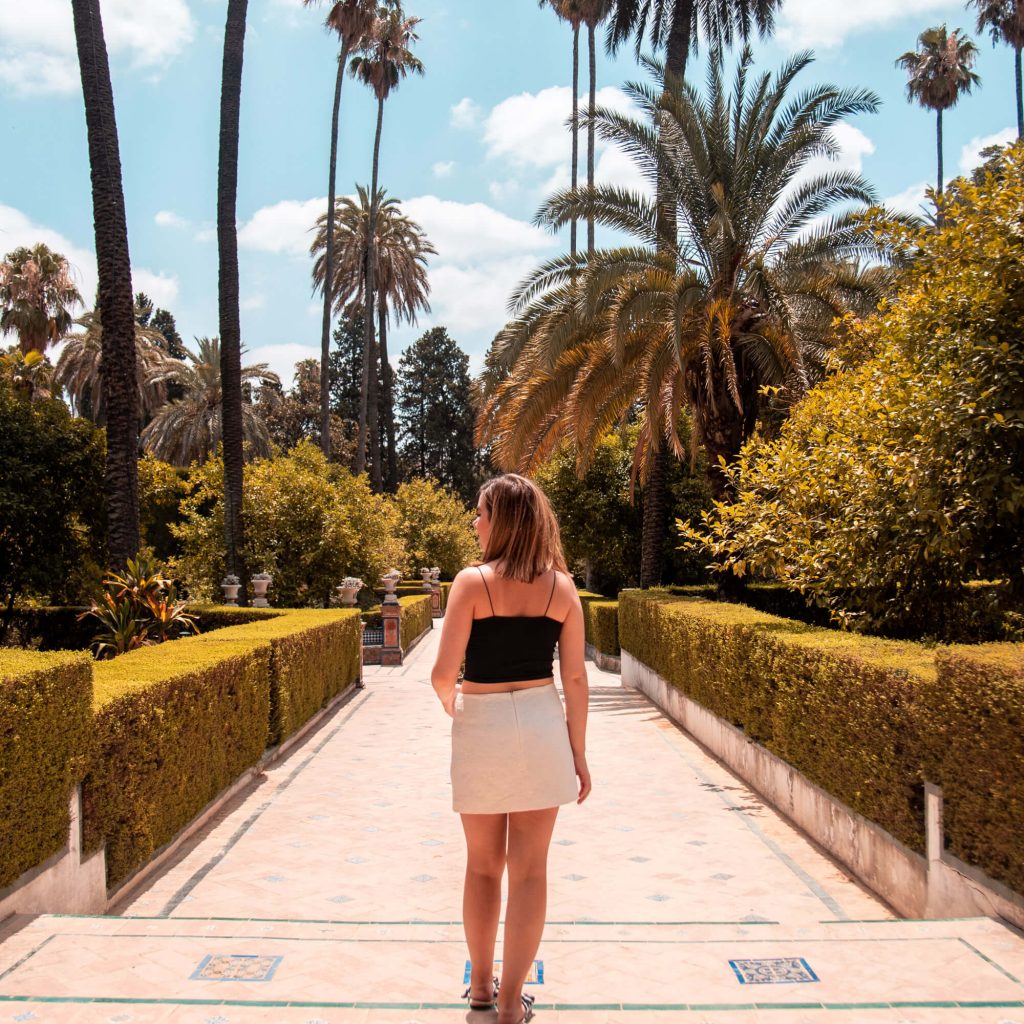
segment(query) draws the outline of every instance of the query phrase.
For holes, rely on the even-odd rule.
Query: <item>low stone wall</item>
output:
[[[619,673],[621,672],[621,658],[606,654],[598,649],[593,644],[585,643],[585,657],[593,661],[598,668],[604,671]]]
[[[1024,929],[1024,899],[974,867],[962,863],[944,849],[941,790],[929,784],[926,789],[927,858],[921,856],[808,780],[802,773],[702,706],[691,700],[631,653],[622,650],[622,685],[643,692],[698,742],[901,915],[912,918],[937,918],[984,915],[1000,917]]]

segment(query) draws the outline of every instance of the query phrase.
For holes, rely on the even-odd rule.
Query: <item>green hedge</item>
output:
[[[173,648],[149,647],[94,665],[94,741],[90,767],[83,784],[85,850],[92,851],[106,843],[107,884],[113,886],[127,878],[245,770],[258,761],[267,745],[269,727],[271,643],[267,642],[213,640],[197,637],[173,641]]]
[[[268,620],[227,627],[200,638],[213,642],[249,641],[255,643],[269,643],[271,647],[269,744],[274,746],[290,736],[334,697],[358,678],[361,660],[359,614],[355,609],[297,609],[283,612],[275,611]]]
[[[0,888],[9,885],[26,871],[67,847],[70,796],[85,767],[91,730],[92,663],[88,655],[75,653],[41,653],[0,649],[0,837]]]
[[[882,826],[913,849],[924,851],[923,786],[919,720],[922,689],[936,679],[934,657],[921,645],[864,637],[777,618],[743,606],[669,595],[662,591],[625,591],[620,594],[619,624],[622,646],[702,706],[735,725],[859,813]]]
[[[1024,665],[1024,647],[1018,644],[994,644],[975,647],[951,647],[940,651],[937,657],[937,678],[927,689],[924,702],[925,750],[925,777],[943,788],[945,799],[944,820],[947,846],[959,859],[978,866],[1016,891],[1024,894]]]
[[[620,648],[618,630],[618,601],[610,600],[599,595],[583,592],[579,592],[583,611],[586,642],[602,653],[615,657],[620,656]]]

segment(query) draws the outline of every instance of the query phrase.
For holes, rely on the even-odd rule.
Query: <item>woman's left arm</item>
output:
[[[466,576],[472,570],[464,569],[455,577],[447,601],[440,643],[431,678],[432,685],[449,716],[454,716],[454,706],[456,694],[456,683],[472,626],[474,603],[472,580]]]

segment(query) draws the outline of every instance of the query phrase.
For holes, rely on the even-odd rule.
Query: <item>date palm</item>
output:
[[[598,26],[610,15],[613,5],[613,0],[577,0],[584,23],[587,27],[588,41],[589,81],[587,129],[588,138],[587,157],[587,174],[588,188],[593,189],[595,184],[595,150],[596,146],[594,117],[596,112],[596,33]],[[595,247],[595,223],[592,215],[587,219],[587,255],[593,254]]]
[[[664,53],[664,87],[678,92],[685,77],[689,57],[697,51],[700,38],[704,38],[710,51],[730,46],[736,39],[746,42],[756,32],[763,37],[773,32],[775,11],[781,6],[781,0],[614,0],[607,36],[608,49],[613,53],[628,40],[633,39],[638,59],[646,41],[655,53]],[[667,471],[668,450],[662,444],[657,454],[655,468],[645,491],[641,578],[641,585],[647,587],[659,583],[664,536],[666,494],[664,487]],[[671,250],[675,230],[671,202],[661,202],[661,230],[666,251]],[[659,198],[665,189],[659,178],[656,184]]]
[[[59,340],[70,327],[73,319],[71,309],[83,301],[74,284],[70,264],[62,254],[52,251],[43,242],[31,247],[19,247],[8,253],[0,264],[0,334],[16,334],[21,352],[25,356],[34,351],[42,353],[48,345]]]
[[[429,311],[429,283],[426,271],[428,257],[437,253],[417,223],[402,214],[399,202],[378,190],[374,247],[374,274],[380,345],[380,365],[386,445],[386,490],[397,488],[397,471],[393,400],[393,376],[387,354],[387,327],[393,315],[396,323],[415,323],[419,311]],[[345,196],[337,206],[333,264],[334,284],[332,291],[336,311],[347,317],[356,316],[365,306],[366,272],[365,256],[370,207],[367,188],[358,186],[358,203]],[[322,288],[326,272],[327,214],[318,218],[314,240],[310,251],[314,258],[313,279],[314,289]],[[381,459],[381,452],[374,450],[373,459]]]
[[[1024,50],[1024,0],[968,0],[968,6],[977,9],[977,32],[989,31],[994,45],[1002,42],[1013,48],[1015,56],[1015,83],[1018,139],[1024,138],[1024,91],[1022,91],[1022,50]]]
[[[503,468],[534,469],[566,434],[575,444],[583,467],[602,434],[639,405],[643,418],[634,467],[642,482],[655,475],[661,438],[681,458],[685,451],[675,428],[682,408],[690,408],[695,439],[706,451],[712,490],[718,499],[728,499],[728,482],[719,462],[731,463],[754,428],[768,386],[795,400],[813,377],[834,318],[851,309],[864,313],[875,307],[886,277],[860,260],[882,256],[851,213],[835,213],[849,204],[873,204],[874,192],[861,176],[841,169],[817,174],[804,169],[818,156],[837,153],[831,129],[848,116],[876,110],[879,102],[871,92],[818,85],[791,98],[791,85],[813,58],[798,54],[775,74],[753,75],[749,49],[742,54],[731,93],[724,82],[720,60],[711,66],[706,98],[685,83],[680,94],[666,96],[659,87],[627,86],[628,93],[647,116],[642,122],[608,110],[598,110],[597,129],[602,138],[633,153],[648,181],[659,178],[674,210],[679,235],[667,252],[657,203],[625,190],[600,186],[589,194],[557,193],[542,209],[537,219],[552,228],[591,212],[604,225],[632,235],[633,245],[597,252],[583,267],[564,255],[543,265],[518,289],[515,316],[496,341],[495,356],[508,375],[498,376],[479,420],[478,443],[492,443],[492,456]],[[657,79],[664,75],[663,65],[651,65]]]
[[[959,29],[948,33],[945,24],[925,30],[920,34],[916,49],[905,53],[897,59],[896,65],[908,73],[907,99],[936,112],[937,174],[937,195],[941,198],[944,188],[943,149],[943,113],[957,104],[962,95],[967,94],[980,82],[979,76],[971,70],[977,57],[977,46]]]
[[[415,29],[422,19],[405,16],[399,3],[392,8],[380,7],[365,53],[352,59],[351,73],[372,90],[377,100],[377,112],[370,193],[371,201],[367,236],[364,341],[362,384],[360,399],[360,419],[355,471],[360,474],[366,468],[368,413],[376,421],[376,404],[369,392],[371,379],[370,368],[376,358],[374,303],[377,295],[374,280],[375,262],[373,254],[378,186],[380,148],[384,103],[405,77],[412,73],[424,74],[423,63],[411,52],[410,45],[418,39]],[[374,488],[379,491],[381,487],[379,459],[370,478]]]
[[[179,363],[175,379],[183,386],[184,398],[163,406],[143,432],[141,438],[144,448],[156,458],[185,468],[195,461],[205,461],[223,440],[222,365],[219,338],[197,338],[197,351],[187,350],[188,362]],[[251,456],[269,455],[272,447],[266,425],[249,400],[242,400],[243,435]],[[253,384],[280,389],[280,379],[264,363],[240,367],[241,390],[250,393]]]
[[[241,343],[237,225],[237,188],[241,89],[248,0],[228,0],[223,50],[221,87],[217,201],[219,348],[220,356],[225,503],[224,525],[227,571],[242,580],[241,601],[247,603],[245,586],[247,575],[243,559],[244,541],[243,497],[244,423],[241,366]]]
[[[113,568],[120,568],[136,555],[139,546],[138,461],[139,432],[135,356],[135,328],[130,259],[115,110],[99,0],[72,0],[71,4],[87,126],[98,278],[98,304],[105,324],[101,365],[103,399],[107,414],[105,484],[108,525],[108,550]]]
[[[54,373],[54,384],[63,387],[71,400],[72,409],[79,415],[86,415],[100,426],[106,425],[106,415],[101,384],[102,329],[97,310],[87,312],[73,322],[80,330],[68,334]],[[167,384],[177,379],[180,361],[170,357],[164,350],[165,339],[159,331],[142,325],[138,321],[142,308],[137,303],[135,335],[138,404],[143,417],[151,417],[167,401]]]
[[[372,28],[377,9],[376,0],[338,0],[331,7],[325,22],[327,29],[336,33],[340,41],[332,111],[328,184],[328,211],[334,210],[336,198],[336,179],[340,105],[344,75],[350,55],[364,45]],[[330,458],[331,439],[330,420],[329,368],[333,275],[331,267],[334,258],[332,239],[335,221],[331,218],[326,220],[327,228],[326,256],[327,264],[323,302],[320,372],[320,423],[321,447],[326,458]],[[319,5],[323,0],[303,0],[304,6]]]

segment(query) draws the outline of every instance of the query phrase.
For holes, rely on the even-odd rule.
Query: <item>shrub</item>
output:
[[[589,602],[584,605],[584,615],[587,638],[587,642],[591,644],[600,652],[615,657],[620,656],[620,649],[618,633],[618,601],[601,600]]]
[[[733,505],[719,505],[699,529],[680,524],[688,541],[707,546],[719,571],[760,575],[795,588],[849,620],[892,635],[974,640],[986,616],[964,615],[967,580],[1006,580],[1017,607],[1024,602],[1024,532],[1019,529],[1024,500],[1024,217],[1024,144],[1009,150],[982,185],[961,181],[945,211],[945,227],[913,234],[892,228],[894,245],[916,252],[893,300],[868,321],[847,323],[843,354],[848,362],[798,404],[776,440],[753,439],[731,473],[737,496]]]
[[[401,644],[403,651],[407,650],[410,644],[426,630],[432,629],[433,620],[432,611],[432,603],[429,596],[424,595],[420,597],[411,597],[399,599],[402,607],[401,620]]]
[[[10,884],[24,872],[66,848],[69,830],[69,801],[72,790],[84,771],[90,737],[92,685],[92,665],[87,654],[29,652],[0,650],[0,836],[0,890]]]
[[[480,554],[479,546],[471,524],[476,513],[466,508],[460,499],[431,480],[416,478],[399,486],[393,500],[399,515],[398,534],[404,545],[410,566],[414,571],[424,567],[438,567],[445,576],[452,577]]]
[[[138,461],[139,486],[140,530],[142,543],[158,561],[165,562],[169,559],[180,554],[180,544],[172,532],[172,526],[182,521],[181,502],[187,490],[187,472],[168,463],[161,462],[147,453]]]

